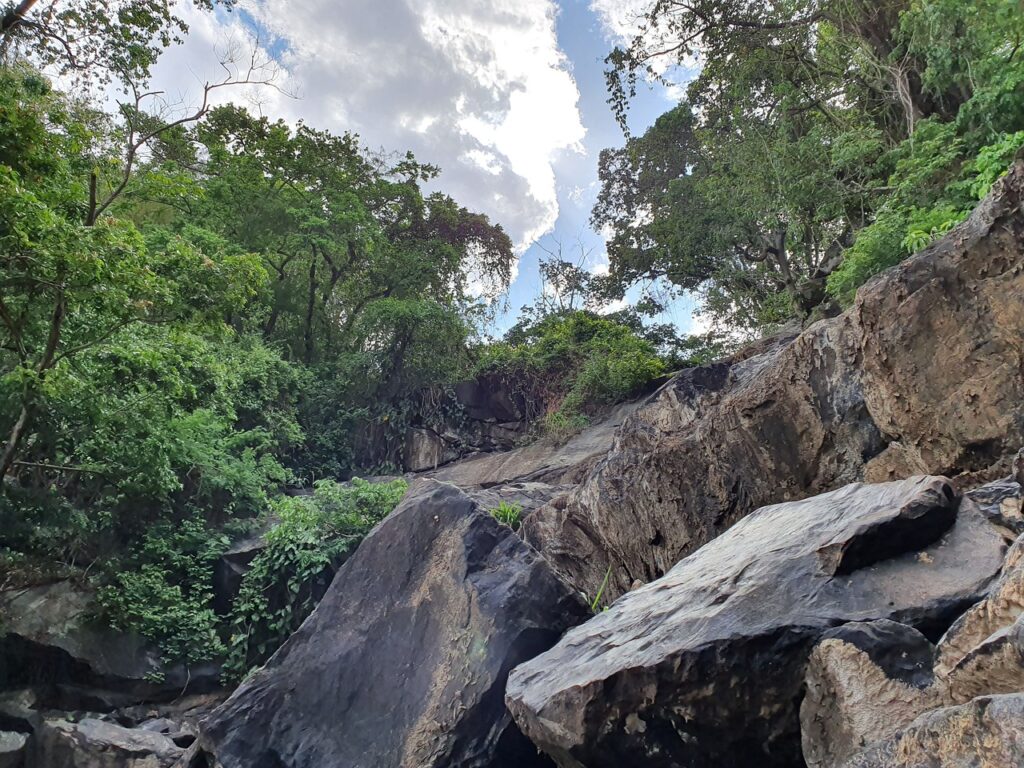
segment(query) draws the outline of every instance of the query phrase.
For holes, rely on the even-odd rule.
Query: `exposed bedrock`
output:
[[[318,608],[264,668],[255,673],[202,726],[201,742],[225,768],[396,768],[513,768],[548,764],[515,727],[503,701],[507,674],[517,664],[551,647],[566,629],[590,615],[582,599],[556,576],[539,555],[455,487],[425,480],[413,488],[403,503],[365,539],[339,572]]]
[[[964,475],[1008,473],[1012,455],[1024,441],[1024,165],[1020,163],[964,224],[927,249],[863,286],[853,307],[841,316],[816,323],[798,336],[780,337],[733,360],[681,372],[625,421],[607,458],[599,461],[565,503],[546,506],[526,519],[525,536],[584,593],[595,594],[610,567],[608,595],[619,596],[636,581],[649,582],[759,506],[802,498],[860,480],[875,482],[921,474]]]
[[[842,623],[886,619],[909,625],[936,640],[953,619],[980,598],[1002,567],[1005,542],[972,500],[961,500],[945,477],[918,477],[879,485],[854,484],[814,498],[763,508],[679,563],[663,577],[629,593],[591,621],[568,632],[554,648],[515,669],[508,682],[507,702],[522,730],[563,768],[612,768],[631,764],[648,768],[802,766],[799,715],[807,657],[822,634]],[[905,661],[907,677],[917,684],[913,662]]]

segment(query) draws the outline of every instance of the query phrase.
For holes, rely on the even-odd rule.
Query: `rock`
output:
[[[1024,234],[1024,163],[1019,163],[966,222],[932,246],[862,286],[853,307],[838,317],[819,321],[795,337],[783,335],[735,358],[680,373],[625,421],[607,457],[597,461],[564,505],[543,507],[526,521],[523,534],[580,590],[594,595],[610,567],[609,596],[623,594],[634,580],[651,581],[760,506],[807,497],[857,480],[880,481],[927,473],[953,476],[997,468],[1006,473],[1013,453],[1024,443]]]
[[[1005,530],[1007,536],[1011,541],[1024,532],[1024,509],[1022,509],[1022,488],[1016,479],[1008,477],[968,491],[966,495],[974,501],[993,524]]]
[[[93,592],[68,580],[0,593],[0,613],[4,618],[0,636],[0,689],[44,685],[52,692],[47,706],[68,709],[109,709],[139,700],[174,697],[187,687],[191,690],[214,687],[219,684],[219,671],[213,666],[163,669],[157,649],[137,636],[115,631],[96,620]],[[159,684],[152,681],[157,673],[164,673],[164,682]]]
[[[800,707],[801,736],[803,756],[808,768],[831,768],[858,753],[868,744],[894,734],[920,714],[941,703],[931,691],[935,678],[932,670],[934,647],[921,633],[903,624],[883,620],[866,623],[853,622],[824,633],[811,654],[806,671],[806,693]]]
[[[540,482],[553,485],[574,484],[588,473],[591,468],[605,456],[612,447],[617,431],[627,417],[639,408],[640,402],[628,402],[613,407],[604,415],[562,444],[541,440],[511,451],[483,454],[467,458],[430,473],[429,477],[465,488],[489,488],[500,485],[525,482]]]
[[[23,768],[28,737],[25,733],[8,731],[0,731],[0,768]]]
[[[406,431],[405,446],[403,456],[403,465],[407,471],[418,472],[434,469],[457,459],[460,454],[454,444],[432,430],[424,428],[412,428]]]
[[[213,584],[214,588],[214,608],[221,616],[230,613],[232,604],[240,589],[242,580],[257,555],[266,548],[265,532],[269,527],[244,537],[230,546],[214,564]]]
[[[32,733],[41,722],[41,716],[37,710],[41,707],[37,692],[32,689],[19,689],[4,692],[0,692],[0,731],[12,731],[22,733]]]
[[[859,754],[844,764],[841,768],[1001,768],[1024,765],[1024,693],[980,697],[962,705],[934,710],[922,715],[897,734]]]
[[[54,768],[61,765],[70,768],[170,768],[184,755],[184,750],[164,735],[147,731],[126,728],[96,719],[85,719],[77,723],[61,720],[47,720],[33,738],[25,768]]]
[[[800,759],[799,705],[807,659],[815,642],[830,628],[845,622],[884,619],[906,623],[933,637],[982,594],[1002,566],[1004,542],[969,499],[959,504],[950,483],[942,477],[922,477],[873,486],[855,484],[814,498],[760,509],[674,567],[666,576],[631,592],[584,625],[569,631],[553,649],[516,668],[508,681],[507,702],[524,733],[565,768],[642,765],[646,768],[717,766],[794,766]]]
[[[516,482],[491,487],[486,489],[467,489],[467,494],[485,510],[493,510],[502,503],[513,505],[521,508],[523,517],[550,502],[556,497],[565,495],[574,487],[569,484],[556,485],[534,482]]]
[[[590,615],[582,600],[556,577],[540,556],[455,487],[426,480],[414,487],[396,510],[375,528],[341,569],[318,608],[267,664],[244,683],[223,706],[202,723],[201,743],[226,768],[323,766],[472,768],[543,765],[534,748],[518,733],[503,702],[504,683],[512,667],[551,647],[566,628]]]

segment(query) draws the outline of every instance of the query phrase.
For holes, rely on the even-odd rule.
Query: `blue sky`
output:
[[[155,84],[186,104],[195,98],[203,82],[220,76],[219,63],[228,52],[249,50],[254,29],[277,67],[277,88],[219,93],[270,116],[301,121],[336,132],[355,131],[368,148],[399,152],[411,149],[419,159],[442,167],[437,186],[467,207],[486,213],[506,228],[521,255],[518,272],[492,333],[506,329],[522,306],[531,303],[541,290],[536,263],[545,254],[536,242],[578,253],[578,243],[592,253],[588,267],[596,270],[606,261],[604,241],[589,225],[589,215],[596,193],[599,150],[625,141],[606,102],[603,59],[615,43],[628,37],[635,17],[651,0],[392,0],[239,0],[235,13],[202,13],[183,0],[177,6],[192,27],[184,45],[168,52],[157,67]],[[631,131],[639,134],[674,103],[663,86],[641,87],[630,112]],[[662,317],[687,331],[691,325],[691,302],[682,298]]]
[[[579,252],[579,246],[591,253],[588,266],[593,267],[606,262],[604,238],[589,225],[590,212],[598,193],[598,156],[602,148],[623,146],[624,137],[607,102],[604,59],[615,42],[614,36],[601,20],[589,0],[558,0],[557,35],[559,46],[568,59],[579,95],[578,106],[586,132],[582,153],[564,152],[554,163],[558,187],[559,215],[551,232],[539,240],[550,251],[558,242],[574,258]],[[498,319],[499,328],[506,326],[523,305],[531,303],[542,289],[536,263],[548,255],[535,244],[527,250],[522,258],[518,277],[509,291],[509,310]],[[677,104],[663,86],[641,84],[629,111],[629,130],[639,136],[661,115]],[[659,320],[675,323],[682,331],[690,329],[692,302],[685,298],[672,302]],[[626,296],[635,300],[640,290],[635,289]]]

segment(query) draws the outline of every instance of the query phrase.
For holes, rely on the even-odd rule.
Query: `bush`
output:
[[[520,379],[520,389],[534,393],[547,404],[548,412],[544,422],[545,432],[564,434],[576,431],[586,424],[586,415],[597,410],[600,406],[621,401],[633,395],[647,383],[665,372],[666,367],[652,343],[640,337],[631,328],[591,312],[573,311],[548,315],[535,322],[514,327],[502,342],[485,347],[477,367],[477,373],[501,373],[507,379]]]
[[[490,514],[501,523],[508,526],[513,530],[518,530],[521,524],[522,507],[519,505],[502,501],[498,506],[490,511]]]
[[[277,499],[272,508],[279,522],[266,534],[267,546],[254,560],[244,578],[231,615],[232,632],[224,675],[229,679],[239,680],[255,665],[263,663],[306,618],[327,589],[336,569],[375,525],[395,508],[408,487],[404,480],[373,484],[357,478],[348,487],[329,480],[317,482],[312,496]]]

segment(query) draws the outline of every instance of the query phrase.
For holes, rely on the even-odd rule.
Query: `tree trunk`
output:
[[[312,362],[315,349],[315,344],[313,336],[313,325],[318,284],[316,272],[317,266],[317,257],[315,247],[312,252],[309,274],[309,289],[304,331],[304,361],[307,365]]]

